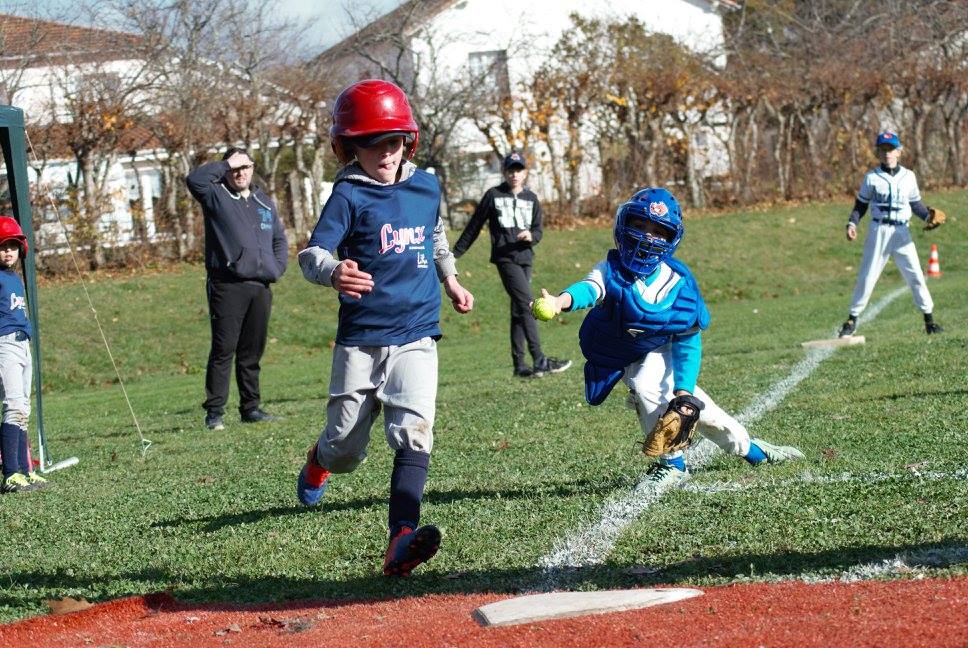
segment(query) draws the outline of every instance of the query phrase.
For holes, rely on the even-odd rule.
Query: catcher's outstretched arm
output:
[[[700,332],[695,332],[674,338],[671,347],[672,363],[675,392],[684,391],[691,393],[695,392],[695,387],[701,365],[702,349]]]

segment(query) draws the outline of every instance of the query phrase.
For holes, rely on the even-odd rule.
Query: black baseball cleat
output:
[[[205,426],[210,430],[216,431],[223,430],[225,426],[223,422],[222,415],[214,412],[210,412],[206,414],[205,421]]]
[[[853,335],[856,330],[857,322],[855,316],[849,316],[842,326],[839,332],[839,337],[847,337]]]
[[[943,332],[944,328],[932,321],[933,322],[926,322],[925,325],[926,329],[926,333],[930,335],[933,334],[939,334]]]
[[[270,422],[279,420],[279,417],[270,414],[258,408],[241,413],[241,421],[244,423],[255,423]]]
[[[541,362],[536,364],[533,372],[536,377],[542,376],[548,373],[559,373],[565,371],[572,365],[572,361],[567,359],[563,360],[550,357],[545,357]]]
[[[514,376],[520,378],[532,378],[536,376],[534,370],[529,367],[521,367],[514,370]]]
[[[383,571],[384,576],[397,576],[404,577],[409,576],[415,567],[430,560],[438,551],[442,537],[438,528],[433,525],[426,525],[414,530],[406,526],[402,527],[390,540],[385,556]]]

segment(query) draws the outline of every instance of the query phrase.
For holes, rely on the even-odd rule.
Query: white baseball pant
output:
[[[641,360],[631,364],[626,369],[624,380],[630,391],[629,402],[637,412],[642,430],[646,434],[651,431],[674,397],[671,346],[671,342],[648,354]],[[694,395],[706,405],[701,412],[697,431],[716,444],[726,453],[743,456],[749,452],[751,439],[747,429],[738,421],[722,409],[697,384]],[[661,457],[668,459],[680,455],[680,451]]]
[[[850,315],[856,317],[862,313],[889,258],[892,257],[910,289],[916,306],[923,313],[932,313],[934,305],[932,298],[928,290],[918,257],[916,248],[907,225],[893,225],[871,222],[869,231],[865,239],[863,255],[849,311]]]

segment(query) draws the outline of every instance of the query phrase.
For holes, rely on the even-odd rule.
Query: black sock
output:
[[[390,485],[389,526],[392,538],[403,525],[416,529],[420,519],[420,508],[429,467],[430,457],[428,453],[412,450],[397,450]]]
[[[933,314],[931,313],[925,313],[924,316],[924,320],[926,324],[930,324],[933,323]]]
[[[0,427],[0,453],[2,453],[3,463],[3,477],[7,478],[20,470],[20,459],[21,427],[8,423],[3,423]]]
[[[19,457],[20,461],[20,472],[27,475],[34,469],[30,464],[29,440],[27,430],[23,428],[19,428],[20,432]]]

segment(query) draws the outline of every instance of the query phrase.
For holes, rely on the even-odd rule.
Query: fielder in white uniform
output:
[[[869,207],[872,221],[865,241],[863,255],[848,317],[842,326],[839,334],[842,338],[853,334],[857,326],[857,317],[862,313],[889,258],[893,259],[912,292],[915,304],[923,314],[927,334],[941,333],[944,329],[933,321],[933,300],[928,290],[908,224],[913,214],[926,221],[929,216],[929,209],[922,201],[914,172],[897,164],[902,150],[898,134],[885,130],[876,137],[876,151],[881,164],[866,174],[847,224],[846,235],[849,242],[857,239],[857,226]]]

